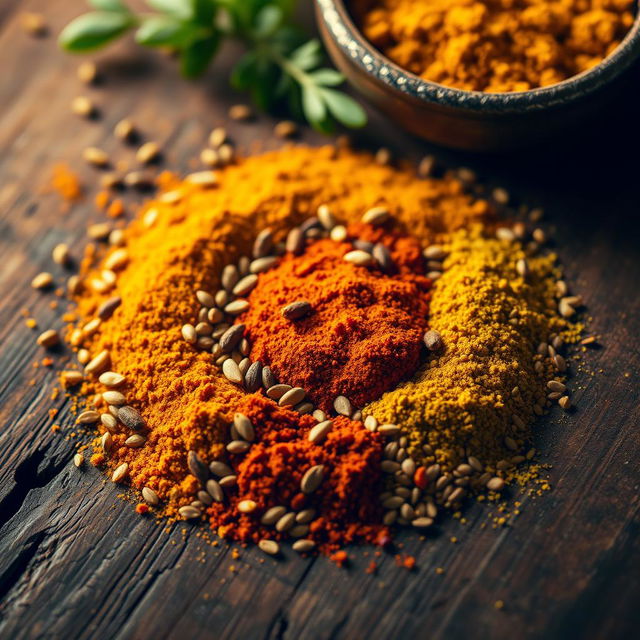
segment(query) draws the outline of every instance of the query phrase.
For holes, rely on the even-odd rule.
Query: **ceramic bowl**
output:
[[[572,129],[581,122],[595,115],[624,88],[628,72],[640,57],[640,21],[637,17],[631,30],[613,53],[595,67],[554,85],[521,92],[487,93],[450,88],[421,78],[397,66],[371,45],[355,25],[343,0],[316,0],[316,12],[320,31],[330,56],[352,85],[373,104],[406,129],[420,137],[445,146],[475,151],[506,150],[534,144]]]

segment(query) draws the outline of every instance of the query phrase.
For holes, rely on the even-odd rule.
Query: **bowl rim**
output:
[[[393,90],[419,100],[472,111],[517,112],[543,109],[560,106],[598,90],[625,72],[640,56],[640,0],[638,0],[634,23],[618,46],[605,58],[593,67],[552,85],[516,92],[489,92],[473,91],[446,86],[420,77],[396,64],[371,44],[353,22],[344,0],[316,0],[319,15],[336,43],[352,61],[359,65],[365,72]]]

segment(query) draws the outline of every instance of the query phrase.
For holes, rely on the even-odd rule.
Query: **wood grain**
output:
[[[238,99],[227,88],[225,68],[237,53],[230,49],[202,83],[189,83],[178,78],[173,61],[123,45],[99,57],[106,81],[88,90],[75,79],[76,61],[56,51],[54,39],[33,40],[19,28],[19,11],[41,9],[48,17],[54,34],[80,9],[69,1],[3,2],[0,15],[0,275],[0,637],[5,638],[483,638],[626,638],[637,635],[640,613],[638,377],[640,358],[638,343],[639,201],[636,157],[640,135],[635,114],[639,82],[630,85],[626,101],[615,105],[588,128],[552,147],[508,156],[484,157],[436,151],[444,163],[470,165],[491,184],[506,185],[516,198],[544,207],[556,225],[558,250],[570,280],[588,303],[592,332],[602,335],[603,348],[587,354],[572,383],[577,410],[570,415],[551,414],[536,427],[542,462],[549,463],[553,491],[533,500],[526,498],[514,526],[492,529],[489,509],[474,505],[466,513],[466,525],[451,519],[424,542],[412,535],[401,536],[402,551],[417,557],[417,571],[396,568],[392,555],[381,554],[377,576],[364,573],[374,550],[353,549],[350,569],[340,571],[325,559],[301,560],[290,551],[279,562],[247,548],[232,558],[232,547],[205,545],[194,528],[183,524],[168,527],[140,517],[94,469],[77,470],[71,463],[75,442],[51,431],[50,408],[60,409],[56,422],[70,424],[68,398],[50,399],[56,376],[49,368],[31,366],[43,356],[19,310],[27,308],[42,328],[58,327],[60,311],[49,308],[51,297],[32,291],[27,282],[42,269],[52,270],[59,282],[65,274],[49,260],[52,246],[64,240],[77,250],[84,242],[86,224],[99,219],[90,198],[62,213],[57,196],[42,192],[54,163],[63,160],[79,170],[88,185],[97,174],[80,163],[82,148],[95,144],[120,157],[132,157],[110,134],[116,121],[129,115],[166,148],[166,165],[182,170],[191,168],[210,128],[226,121],[226,108]],[[387,145],[411,159],[431,150],[373,114],[370,126],[358,136],[362,145]],[[233,127],[234,138],[245,150],[261,139],[271,147],[273,120],[263,115],[255,124]],[[87,92],[100,104],[101,119],[85,123],[69,112],[71,98]],[[305,134],[307,142],[321,142],[317,136]]]

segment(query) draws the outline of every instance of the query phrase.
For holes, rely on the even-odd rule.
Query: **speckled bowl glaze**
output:
[[[430,141],[449,147],[478,151],[498,151],[531,145],[570,130],[584,120],[597,114],[609,100],[618,95],[627,73],[640,57],[640,21],[637,17],[631,30],[613,53],[594,68],[554,85],[522,92],[488,93],[461,90],[426,81],[394,64],[371,45],[353,23],[343,0],[316,0],[316,11],[320,31],[330,56],[355,88],[392,119],[411,132]]]

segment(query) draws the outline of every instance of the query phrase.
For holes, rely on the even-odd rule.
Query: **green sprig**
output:
[[[336,88],[344,82],[344,76],[334,69],[322,66],[325,57],[318,39],[309,39],[293,22],[294,0],[147,0],[151,13],[137,14],[131,11],[122,0],[88,0],[94,11],[81,15],[66,26],[59,38],[60,45],[68,51],[81,53],[101,48],[130,31],[135,31],[136,42],[147,47],[170,48],[179,54],[182,74],[188,77],[195,77],[205,72],[225,38],[239,40],[246,46],[246,52],[231,70],[231,85],[238,89],[247,91],[257,106],[268,111],[285,103],[294,116],[305,119],[317,130],[330,133],[337,122],[349,127],[362,127],[366,122],[366,114],[360,105],[350,97]]]

